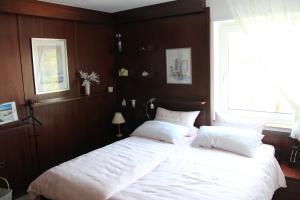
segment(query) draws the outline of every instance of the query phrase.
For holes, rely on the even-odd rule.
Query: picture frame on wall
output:
[[[7,102],[5,103],[1,103],[0,106],[0,125],[1,125],[13,122],[18,121],[18,115],[15,102]]]
[[[50,93],[57,92],[66,91],[70,89],[69,82],[68,68],[67,47],[66,39],[59,39],[37,38],[31,38],[32,48],[32,55],[34,76],[35,92],[37,95]]]
[[[192,59],[191,48],[175,48],[173,49],[166,49],[166,68],[167,84],[192,84],[192,65],[191,61]]]

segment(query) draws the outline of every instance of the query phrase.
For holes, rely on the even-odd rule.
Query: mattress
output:
[[[254,158],[249,158],[232,153],[213,149],[196,148],[188,147],[183,147],[164,162],[158,167],[151,172],[134,183],[113,196],[108,200],[188,200],[245,200],[271,200],[275,190],[281,187],[286,187],[285,179],[278,163],[274,156],[274,150],[273,146],[262,144],[258,149]]]

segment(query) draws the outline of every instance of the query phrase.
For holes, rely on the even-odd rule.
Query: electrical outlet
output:
[[[5,162],[4,161],[0,161],[0,169],[3,168],[5,168]]]

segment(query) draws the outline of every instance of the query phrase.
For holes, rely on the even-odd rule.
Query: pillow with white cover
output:
[[[218,113],[215,113],[215,120],[213,124],[215,126],[224,126],[242,128],[256,130],[258,134],[262,134],[262,132],[264,128],[265,123],[261,121],[257,121],[241,119],[236,117],[226,115]]]
[[[254,134],[255,130],[253,130],[238,128],[219,126],[201,126],[195,139],[192,144],[193,147],[200,147],[198,146],[209,148],[214,148],[232,152],[238,154],[243,155],[249,157],[253,157],[254,154],[257,148],[261,143],[261,135]]]
[[[175,144],[179,140],[183,139],[184,136],[188,134],[190,130],[187,127],[170,123],[166,122],[158,121],[152,120],[154,121],[147,121],[134,130],[134,132],[130,135],[133,136],[137,136],[142,137],[149,138],[162,141],[169,143]]]
[[[154,120],[168,122],[175,124],[181,125],[187,127],[191,129],[193,129],[194,124],[196,119],[200,112],[201,111],[187,111],[189,112],[181,111],[176,111],[168,110],[164,108],[158,107],[156,112],[156,116]],[[191,134],[189,134],[193,131],[191,131],[185,136],[191,136]]]

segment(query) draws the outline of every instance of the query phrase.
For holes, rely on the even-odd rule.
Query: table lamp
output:
[[[120,129],[120,124],[126,123],[125,122],[125,120],[122,114],[123,113],[117,112],[116,112],[113,118],[112,122],[113,124],[117,124],[118,126],[118,132],[117,137],[121,137],[123,136]]]

